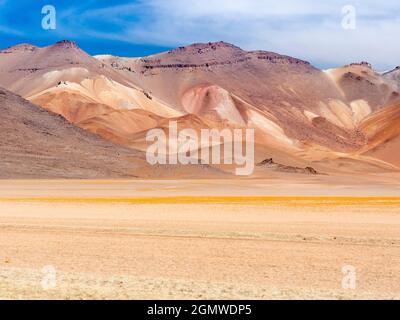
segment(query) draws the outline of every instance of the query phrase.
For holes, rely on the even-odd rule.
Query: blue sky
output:
[[[326,68],[364,60],[371,62],[379,70],[390,69],[400,64],[400,0],[377,0],[239,0],[138,0],[134,1],[70,0],[66,1],[40,0],[0,0],[0,47],[5,47],[24,42],[44,46],[63,39],[75,40],[81,48],[92,54],[112,54],[122,56],[143,56],[196,42],[204,42],[224,40],[249,50],[260,49],[278,52],[307,60],[319,67]],[[43,5],[52,5],[56,8],[57,30],[45,30],[40,26],[43,16],[41,12]],[[346,5],[352,5],[355,10],[355,29],[344,29],[342,23],[347,13],[341,10]]]

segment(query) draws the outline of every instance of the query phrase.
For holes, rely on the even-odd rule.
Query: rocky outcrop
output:
[[[244,57],[239,59],[220,62],[211,62],[200,64],[181,64],[183,63],[175,64],[160,64],[144,65],[143,68],[146,69],[175,69],[196,68],[206,68],[215,66],[219,66],[232,65],[245,62],[251,60],[251,57]]]
[[[77,44],[76,43],[76,42],[68,40],[62,40],[54,44],[54,47],[61,47],[66,49],[73,48],[78,48]]]
[[[310,63],[306,61],[294,58],[287,56],[280,55],[275,53],[264,51],[255,51],[251,53],[255,54],[258,60],[265,60],[273,64],[290,64],[303,65],[310,66]]]
[[[365,67],[371,69],[372,69],[372,65],[368,62],[364,61],[356,63],[352,63],[350,64],[345,66],[345,67],[356,66],[360,66]]]
[[[1,50],[0,49],[0,53],[5,54],[9,54],[17,52],[31,51],[35,51],[38,48],[30,44],[20,44]]]
[[[245,63],[251,60],[262,60],[272,64],[280,64],[284,65],[291,64],[310,66],[310,63],[305,61],[271,52],[263,51],[245,51],[238,47],[228,43],[222,42],[214,42],[216,43],[195,44],[185,47],[181,47],[168,52],[167,60],[163,60],[158,57],[142,58],[141,61],[145,70],[160,69],[179,69],[192,68],[197,69],[240,64]],[[189,57],[195,57],[201,60],[203,63],[189,63],[187,59]],[[167,61],[171,63],[166,63]]]
[[[309,167],[303,168],[284,165],[277,163],[274,162],[272,158],[263,161],[256,166],[261,167],[263,167],[275,170],[281,172],[292,173],[305,174],[314,175],[318,175],[321,174],[314,169],[315,168]]]

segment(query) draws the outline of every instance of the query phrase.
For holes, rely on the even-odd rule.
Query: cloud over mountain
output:
[[[159,0],[116,1],[112,6],[104,1],[78,3],[78,1],[58,1],[56,5],[58,21],[56,30],[50,33],[40,29],[40,2],[34,3],[22,0],[15,4],[8,1],[0,2],[2,7],[0,33],[13,37],[49,39],[49,43],[60,38],[73,38],[79,41],[84,48],[92,53],[104,53],[95,44],[106,39],[119,42],[121,46],[127,43],[146,46],[150,48],[155,46],[174,47],[197,42],[217,41],[222,40],[237,44],[247,50],[266,49],[287,54],[311,61],[316,65],[324,68],[360,60],[367,59],[379,70],[391,69],[397,65],[400,42],[392,40],[400,33],[400,8],[397,1],[390,0],[382,2],[354,0],[350,3],[343,0],[324,1],[298,0],[283,0],[278,2],[270,0],[223,0],[219,1],[199,0],[184,1],[180,0],[163,1]],[[341,9],[346,5],[354,5],[357,16],[357,26],[355,30],[343,30],[342,25],[343,14]],[[121,56],[130,55],[123,52],[112,52]],[[149,51],[141,54],[139,49],[138,55],[146,55]],[[16,15],[21,19],[13,19]]]

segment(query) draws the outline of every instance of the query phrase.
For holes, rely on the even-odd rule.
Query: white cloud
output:
[[[169,15],[194,18],[216,16],[221,17],[235,17],[239,16],[245,18],[261,18],[273,15],[288,16],[313,15],[330,15],[336,12],[340,12],[341,8],[346,5],[353,5],[358,7],[361,13],[366,14],[379,14],[386,13],[390,10],[399,9],[399,4],[397,0],[387,0],[383,3],[379,3],[375,0],[332,0],[326,1],[304,0],[221,0],[217,1],[213,0],[171,0],[167,1],[161,0],[150,0],[141,2],[159,14],[163,13]]]

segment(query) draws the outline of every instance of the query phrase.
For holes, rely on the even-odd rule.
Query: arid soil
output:
[[[12,299],[41,298],[70,299],[146,299],[150,298],[193,299],[203,298],[244,299],[309,299],[320,298],[347,299],[400,298],[400,193],[397,185],[389,183],[380,186],[334,185],[325,181],[325,186],[293,181],[289,184],[267,180],[251,181],[182,181],[44,181],[0,181],[0,298]],[[353,266],[356,270],[356,289],[342,289],[343,266]],[[221,187],[229,183],[230,189]]]

